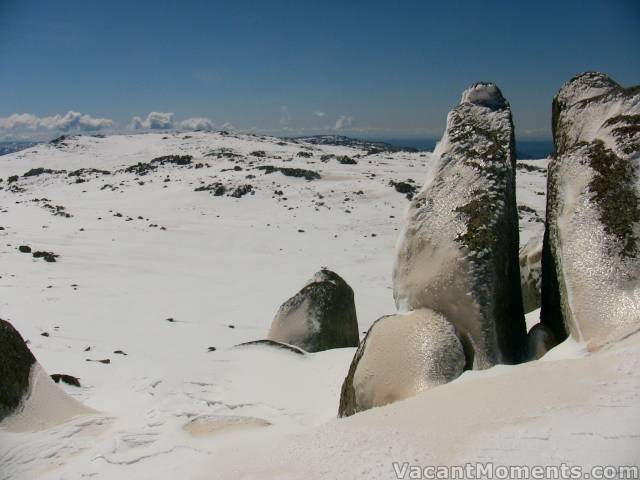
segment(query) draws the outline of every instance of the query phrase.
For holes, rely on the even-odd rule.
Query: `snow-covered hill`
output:
[[[96,412],[37,431],[25,419],[0,426],[0,478],[7,478],[305,478],[395,478],[391,462],[446,463],[473,460],[504,462],[631,462],[640,436],[638,341],[633,338],[604,352],[584,357],[564,344],[540,361],[513,367],[498,366],[483,372],[468,372],[453,382],[399,403],[337,421],[339,391],[355,349],[346,348],[305,355],[258,345],[234,348],[238,343],[265,338],[276,309],[322,266],[337,272],[353,287],[360,332],[365,332],[376,318],[396,311],[390,284],[395,245],[409,194],[432,174],[433,162],[430,153],[388,152],[373,154],[348,146],[322,145],[246,135],[197,132],[193,133],[67,138],[0,157],[0,315],[19,330],[45,371],[79,376],[82,387],[60,387]],[[543,231],[546,160],[519,162],[517,173],[521,246]],[[51,263],[18,250],[22,246],[60,256]],[[537,322],[537,311],[527,316],[531,324]]]

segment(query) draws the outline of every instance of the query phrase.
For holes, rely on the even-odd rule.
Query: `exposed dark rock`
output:
[[[67,173],[63,170],[58,171],[54,170],[40,167],[38,168],[34,168],[30,170],[23,174],[23,177],[28,177],[37,176],[45,174],[63,173]]]
[[[157,165],[154,165],[147,163],[140,162],[125,168],[124,172],[128,173],[132,173],[139,176],[143,176],[156,170],[157,170]]]
[[[313,153],[304,151],[300,151],[297,153],[297,157],[307,158],[311,158]]]
[[[49,211],[52,215],[66,218],[70,218],[73,216],[67,212],[65,207],[61,205],[54,205],[45,202],[41,204],[42,207]],[[46,199],[37,200],[39,199],[34,199],[33,202],[41,201],[45,201]]]
[[[86,175],[94,174],[105,175],[110,175],[111,173],[110,171],[93,168],[81,168],[79,169],[78,169],[68,173],[69,178],[70,177],[80,177]]]
[[[253,186],[250,184],[244,184],[246,185],[241,185],[235,188],[232,193],[228,195],[235,198],[240,198],[249,193],[253,191]]]
[[[225,185],[220,182],[215,182],[215,183],[195,188],[195,192],[205,191],[209,191],[212,195],[217,196],[221,196],[225,194],[227,189]]]
[[[294,296],[282,304],[272,323],[267,339],[292,345],[299,347],[306,351],[313,352],[335,348],[358,346],[359,337],[353,290],[340,276],[329,270],[321,270]]]
[[[191,164],[193,156],[189,155],[165,155],[167,156],[162,156],[154,158],[150,163],[153,164],[165,165],[167,164],[182,165],[182,166]]]
[[[547,169],[544,167],[531,165],[520,161],[516,163],[516,168],[519,170],[523,170],[529,172],[536,172],[544,174],[546,174]]]
[[[50,376],[55,383],[60,383],[61,381],[64,383],[77,387],[82,387],[78,378],[70,375],[64,374],[51,374]]]
[[[279,172],[286,176],[297,177],[304,178],[309,181],[314,180],[322,178],[319,173],[311,170],[297,168],[283,167],[277,167],[270,165],[265,165],[256,167],[259,170],[264,170],[267,175],[274,172]]]
[[[347,146],[367,151],[372,153],[391,152],[405,151],[406,152],[417,152],[418,150],[412,147],[399,147],[387,143],[356,139],[340,135],[319,135],[315,136],[306,136],[291,140],[300,142],[301,141],[317,145],[328,145]]]
[[[401,193],[406,195],[407,199],[412,200],[413,197],[418,188],[416,185],[406,182],[402,181],[398,182],[391,180],[390,185],[394,187],[397,192]]]
[[[337,159],[340,164],[347,165],[354,165],[358,163],[357,160],[354,159],[348,156],[344,155],[344,156],[337,157]]]
[[[9,322],[0,319],[0,421],[16,410],[29,390],[29,380],[31,369],[36,360],[21,336]]]
[[[65,135],[62,135],[50,141],[49,143],[56,146],[64,146],[66,145],[65,140],[66,140],[71,137],[69,137]]]
[[[31,255],[35,258],[42,258],[47,262],[51,263],[56,262],[56,258],[60,256],[52,252],[42,251],[34,251]]]
[[[22,245],[18,247],[18,250],[22,253],[31,253],[32,250],[30,246],[24,245]]]

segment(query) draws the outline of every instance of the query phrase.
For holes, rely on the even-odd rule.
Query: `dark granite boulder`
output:
[[[29,381],[31,369],[36,360],[21,336],[9,322],[0,319],[0,421],[17,409],[29,390]]]
[[[358,345],[359,335],[353,290],[340,276],[329,270],[321,270],[294,296],[281,305],[272,323],[267,339],[296,346],[308,352],[313,352],[335,348],[354,347]]]

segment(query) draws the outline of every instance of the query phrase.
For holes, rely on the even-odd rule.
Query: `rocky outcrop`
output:
[[[375,322],[360,345],[353,359],[347,376],[342,386],[339,410],[339,417],[349,416],[361,411],[410,397],[420,392],[455,379],[462,373],[467,362],[462,342],[453,324],[435,311],[427,309],[422,309],[403,314],[385,316]]]
[[[534,236],[519,250],[519,259],[522,295],[524,312],[525,314],[531,312],[540,308],[541,302],[541,284],[542,280],[541,269],[542,245],[542,236]]]
[[[520,360],[525,348],[526,334],[521,295],[518,259],[519,236],[515,189],[515,140],[510,107],[496,85],[489,83],[478,83],[466,90],[459,105],[448,114],[446,132],[434,152],[439,161],[434,180],[412,199],[399,244],[393,276],[394,297],[400,312],[428,308],[438,311],[455,326],[460,335],[473,348],[473,368],[486,368],[498,363],[513,363]]]
[[[580,341],[585,341],[592,349],[625,336],[640,328],[640,263],[638,254],[640,247],[640,216],[638,182],[640,155],[640,87],[623,88],[603,73],[588,72],[573,78],[560,89],[553,102],[553,129],[555,152],[548,169],[547,214],[542,263],[542,303],[541,322],[561,340],[568,334]]]
[[[329,270],[321,270],[294,296],[281,305],[272,323],[267,339],[296,346],[308,352],[315,352],[334,348],[349,347],[354,347],[358,345],[359,335],[353,290],[339,275]]]
[[[29,391],[29,380],[32,366],[37,362],[21,336],[9,322],[0,319],[0,421],[18,408]]]

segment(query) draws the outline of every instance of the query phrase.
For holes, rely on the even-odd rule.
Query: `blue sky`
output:
[[[443,129],[447,111],[458,102],[461,91],[476,80],[496,81],[513,108],[519,138],[549,138],[551,98],[564,81],[584,70],[602,70],[624,85],[640,83],[640,0],[568,1],[339,1],[188,1],[0,0],[0,131],[0,138],[26,131],[51,133],[63,129],[125,129],[136,115],[138,128],[175,125],[188,118],[205,118],[218,127],[231,124],[237,128],[286,135],[339,132],[368,138],[438,137]],[[173,113],[168,116],[147,118],[149,112]],[[82,115],[64,116],[71,110]]]

